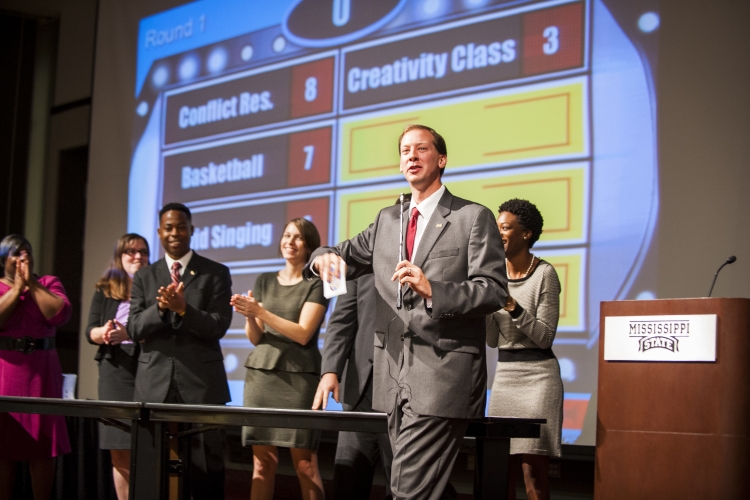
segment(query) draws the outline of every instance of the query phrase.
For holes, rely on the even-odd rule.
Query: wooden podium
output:
[[[600,315],[600,340],[595,487],[595,499],[750,499],[750,299],[699,298],[666,300],[601,302]],[[605,318],[611,316],[694,315],[717,314],[716,362],[680,362],[604,361],[604,350],[606,339]]]

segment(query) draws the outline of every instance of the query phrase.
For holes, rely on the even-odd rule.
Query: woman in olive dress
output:
[[[311,409],[320,376],[321,357],[318,347],[318,334],[328,305],[320,280],[303,280],[302,271],[311,253],[320,246],[320,237],[314,225],[304,218],[291,220],[286,226],[280,242],[280,251],[287,263],[281,271],[261,274],[256,280],[253,291],[245,295],[234,295],[231,302],[235,310],[246,317],[245,331],[248,338],[255,347],[247,360],[244,399],[244,406],[260,408]],[[251,493],[251,500],[272,499],[274,489],[274,479],[278,462],[278,447],[290,448],[292,459],[300,484],[304,500],[324,498],[323,485],[318,466],[317,453],[320,432],[311,430],[252,427],[243,427],[243,444],[253,448],[254,466]]]

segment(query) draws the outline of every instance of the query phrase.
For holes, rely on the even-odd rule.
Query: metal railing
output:
[[[131,446],[130,498],[139,500],[162,499],[168,497],[168,424],[173,422],[199,424],[206,426],[246,425],[262,427],[274,427],[357,432],[387,432],[386,414],[377,413],[268,409],[204,405],[189,405],[40,398],[8,397],[0,396],[0,412],[48,414],[108,420],[130,420]],[[474,489],[475,498],[507,498],[507,468],[511,438],[532,438],[540,436],[540,427],[547,420],[509,417],[486,417],[481,419],[471,420],[465,436],[476,439],[476,473]]]

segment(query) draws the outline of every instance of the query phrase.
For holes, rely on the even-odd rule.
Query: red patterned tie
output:
[[[411,261],[412,253],[414,246],[415,238],[417,230],[417,221],[419,216],[419,212],[416,206],[412,210],[407,230],[406,241],[406,254],[407,260]]]
[[[171,275],[172,283],[176,286],[179,284],[180,280],[180,272],[179,272],[182,267],[181,263],[178,261],[174,261],[172,267],[171,271]]]

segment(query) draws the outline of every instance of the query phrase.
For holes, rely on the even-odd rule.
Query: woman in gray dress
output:
[[[501,204],[497,221],[505,250],[509,292],[505,307],[487,318],[487,342],[490,347],[498,347],[498,360],[489,407],[489,415],[547,419],[547,424],[541,426],[541,438],[512,438],[511,443],[511,458],[508,471],[509,485],[508,498],[515,499],[515,479],[520,464],[528,499],[549,499],[548,473],[550,456],[560,457],[563,402],[563,388],[558,361],[551,349],[558,325],[560,285],[556,271],[550,264],[533,255],[530,250],[542,232],[543,219],[536,206],[525,200],[514,199]]]
[[[245,331],[248,338],[255,347],[245,365],[247,369],[245,383],[244,406],[260,408],[311,409],[320,376],[321,356],[318,347],[318,335],[328,304],[323,295],[323,289],[321,280],[303,281],[302,271],[311,253],[320,246],[320,237],[314,225],[305,219],[299,218],[288,222],[280,242],[280,251],[286,262],[285,268],[277,272],[261,274],[256,280],[253,291],[245,295],[234,295],[231,302],[235,310],[246,317]],[[304,500],[324,498],[323,485],[318,466],[317,449],[320,433],[312,430],[251,427],[243,427],[243,445],[252,446],[254,467],[251,490],[251,500],[273,499],[275,473],[278,462],[278,447],[289,447]]]

